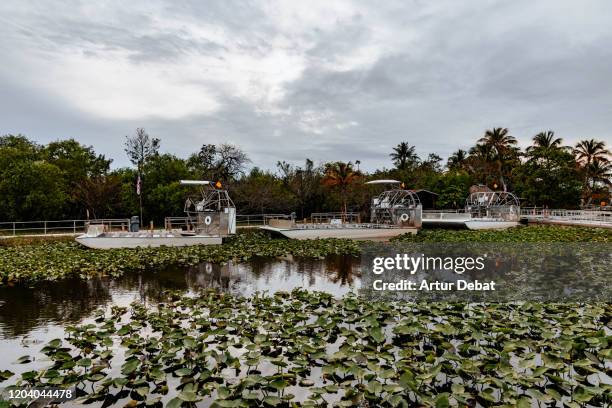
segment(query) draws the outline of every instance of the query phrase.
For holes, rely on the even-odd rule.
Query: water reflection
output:
[[[193,292],[202,288],[214,288],[224,291],[247,296],[257,292],[289,291],[297,287],[326,291],[340,296],[360,286],[361,276],[359,259],[348,256],[332,256],[324,259],[286,257],[271,259],[255,259],[247,263],[222,265],[207,263],[188,268],[172,267],[142,274],[129,274],[117,279],[95,278],[87,281],[72,279],[55,282],[47,282],[30,287],[0,287],[0,338],[11,339],[26,335],[34,329],[48,329],[52,326],[62,326],[77,324],[88,317],[98,308],[113,304],[126,306],[135,300],[147,303],[157,303],[166,290]]]

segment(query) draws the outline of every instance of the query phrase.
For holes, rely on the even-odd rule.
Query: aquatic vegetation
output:
[[[500,243],[521,242],[525,243],[532,242],[595,242],[612,243],[612,229],[546,225],[530,225],[516,227],[505,230],[464,230],[442,229],[421,229],[417,235],[406,234],[396,238],[395,241],[410,242],[493,242]]]
[[[32,245],[21,245],[10,247],[0,247],[0,284],[19,282],[30,282],[42,280],[55,280],[67,277],[118,276],[126,272],[149,270],[173,264],[188,266],[204,262],[223,263],[229,260],[246,261],[254,257],[273,257],[291,255],[297,256],[320,257],[337,254],[359,254],[359,243],[348,240],[328,239],[305,241],[275,240],[263,233],[252,231],[236,235],[228,243],[217,246],[201,246],[98,250],[88,249],[74,242],[54,241]]]
[[[229,260],[246,261],[254,257],[273,257],[289,255],[311,257],[321,257],[338,254],[359,255],[362,250],[362,242],[341,239],[299,240],[272,239],[264,233],[256,231],[243,231],[221,246],[200,246],[173,248],[158,248],[91,250],[65,239],[46,241],[17,241],[13,246],[0,246],[0,284],[20,282],[24,283],[45,280],[55,280],[67,277],[118,276],[124,273],[150,270],[174,264],[181,265],[193,265],[203,262],[223,263]],[[612,230],[605,229],[551,226],[527,226],[501,231],[481,231],[434,229],[423,229],[416,235],[403,235],[397,238],[397,242],[597,242],[612,243]]]
[[[325,293],[298,290],[242,299],[208,290],[190,298],[169,293],[166,301],[151,309],[137,302],[129,308],[114,307],[97,315],[94,323],[66,328],[66,338],[52,340],[40,350],[49,360],[48,367],[15,375],[3,371],[0,376],[20,385],[77,386],[82,403],[100,402],[104,406],[188,406],[195,402],[212,403],[212,407],[305,407],[309,406],[444,407],[454,406],[513,407],[552,406],[579,407],[604,407],[612,402],[609,371],[612,360],[611,335],[612,306],[608,304],[485,304],[380,302],[349,296],[337,300]],[[33,358],[26,355],[17,362],[27,366]]]

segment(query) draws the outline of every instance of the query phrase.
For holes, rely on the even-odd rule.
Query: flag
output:
[[[136,191],[137,195],[140,195],[141,193],[141,179],[139,174],[137,179],[136,186]]]

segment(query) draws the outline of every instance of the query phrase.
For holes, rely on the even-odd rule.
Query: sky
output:
[[[298,164],[311,157],[315,162],[360,160],[362,170],[393,166],[388,155],[397,143],[407,141],[424,157],[433,151],[444,158],[458,148],[468,149],[489,127],[507,127],[524,147],[537,132],[551,129],[569,145],[587,137],[612,142],[612,2],[606,0],[480,1],[431,0],[395,1],[180,1],[133,1],[5,0],[0,3],[0,134],[21,133],[41,143],[71,137],[114,159],[113,167],[129,165],[123,146],[126,135],[132,135],[137,127],[144,127],[150,135],[161,139],[161,151],[186,157],[205,143],[232,143],[241,146],[252,160],[251,165],[273,170],[278,159]]]

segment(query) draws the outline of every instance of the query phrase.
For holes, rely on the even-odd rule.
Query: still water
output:
[[[30,287],[0,287],[0,369],[9,369],[14,372],[20,372],[20,366],[14,363],[21,355],[35,355],[42,346],[51,339],[63,337],[64,327],[87,322],[97,309],[117,305],[126,306],[135,300],[154,305],[161,298],[164,291],[175,290],[191,295],[200,289],[211,288],[246,296],[259,292],[289,291],[295,288],[324,291],[340,296],[358,288],[361,280],[359,259],[348,256],[332,256],[324,259],[296,258],[290,256],[276,259],[256,259],[247,263],[219,265],[206,263],[186,268],[172,267],[140,274],[128,274],[116,279],[96,278],[88,280],[70,279],[57,282],[46,282]]]

